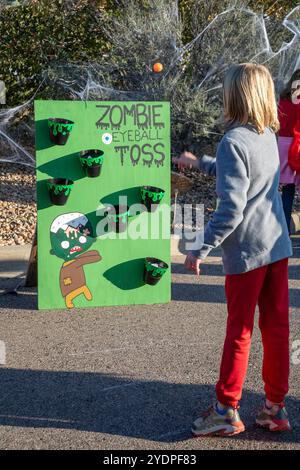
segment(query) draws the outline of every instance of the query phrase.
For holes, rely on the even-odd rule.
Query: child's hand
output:
[[[176,165],[177,165],[179,169],[190,168],[198,168],[199,164],[198,158],[193,154],[191,152],[185,151],[180,155],[180,157],[179,158],[175,157],[172,158],[172,162]]]
[[[187,256],[184,264],[187,270],[193,271],[196,275],[200,275],[200,265],[202,261],[202,260],[197,258],[191,253],[190,252]]]

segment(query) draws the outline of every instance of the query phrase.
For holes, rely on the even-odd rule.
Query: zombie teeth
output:
[[[80,246],[75,246],[71,248],[70,253],[71,254],[75,252],[79,252],[83,250],[82,249]]]

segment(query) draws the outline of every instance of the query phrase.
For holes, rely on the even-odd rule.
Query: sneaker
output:
[[[216,405],[210,407],[207,411],[203,413],[201,417],[195,420],[192,427],[192,433],[195,437],[208,436],[231,436],[239,433],[244,431],[245,427],[239,416],[238,410],[230,407],[226,409],[222,412],[216,409]]]
[[[271,406],[270,408],[265,404],[261,412],[257,415],[256,420],[256,424],[260,427],[267,429],[272,432],[281,431],[287,431],[291,430],[291,428],[288,417],[288,414],[283,403],[280,404]]]

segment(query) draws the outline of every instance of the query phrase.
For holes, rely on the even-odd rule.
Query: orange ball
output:
[[[153,66],[153,72],[158,73],[162,72],[163,68],[164,68],[162,63],[158,62],[156,63],[154,63]]]

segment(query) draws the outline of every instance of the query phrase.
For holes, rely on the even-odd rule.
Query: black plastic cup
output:
[[[73,128],[74,124],[74,122],[70,120],[59,118],[49,118],[48,121],[49,133],[50,139],[54,144],[59,145],[65,145]]]
[[[66,204],[67,201],[72,187],[74,183],[72,180],[63,178],[54,178],[48,180],[47,183],[50,199],[53,204],[61,206]]]
[[[153,258],[148,258],[145,258],[144,271],[144,280],[145,284],[154,285],[156,285],[161,279],[169,267],[168,264],[163,261],[159,259]]]
[[[90,150],[86,150],[81,152],[80,155],[80,161],[83,169],[87,177],[97,177],[100,175],[103,163],[104,157],[104,153],[102,150],[96,149],[92,149]]]
[[[128,206],[124,205],[113,205],[112,207],[108,209],[108,213],[109,225],[110,229],[118,233],[124,232],[127,228],[128,224],[129,210]]]
[[[148,212],[155,212],[157,209],[160,202],[164,196],[165,192],[163,189],[157,187],[149,186],[145,186],[141,187],[141,199],[142,203],[147,207]]]

